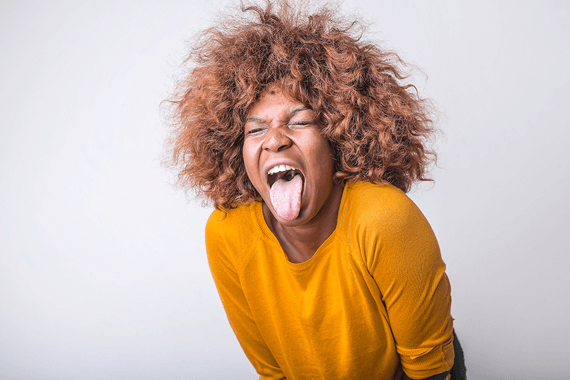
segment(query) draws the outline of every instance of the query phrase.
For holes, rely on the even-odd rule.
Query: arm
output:
[[[380,289],[400,358],[405,374],[405,379],[445,379],[454,361],[453,344],[453,321],[450,314],[451,299],[449,282],[445,272],[445,265],[441,258],[438,244],[431,228],[417,207],[406,197],[396,197],[393,203],[386,206],[381,218],[376,218],[374,228],[377,235],[366,249],[375,254],[368,262],[369,269]]]
[[[213,213],[206,228],[206,246],[210,268],[217,288],[229,321],[244,352],[260,376],[260,380],[269,380],[286,379],[260,333],[254,320],[244,293],[241,288],[239,276],[231,259],[230,255],[226,254],[228,249],[220,235],[220,229],[213,226],[216,222]]]

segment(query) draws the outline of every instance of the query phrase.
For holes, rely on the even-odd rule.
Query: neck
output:
[[[301,263],[310,259],[318,249],[333,232],[336,228],[338,215],[343,191],[343,185],[337,184],[333,188],[329,197],[322,209],[308,222],[304,224],[296,226],[286,226],[278,222],[273,216],[267,207],[264,205],[263,210],[265,219],[270,229],[274,233],[291,262],[296,263]]]

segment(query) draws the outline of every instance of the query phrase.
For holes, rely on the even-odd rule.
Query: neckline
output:
[[[254,202],[254,208],[258,225],[266,238],[279,247],[281,253],[281,257],[285,260],[290,268],[300,270],[310,266],[313,262],[317,261],[316,257],[321,256],[321,252],[327,251],[326,249],[335,239],[339,226],[342,222],[343,211],[347,196],[348,189],[351,185],[347,182],[344,186],[338,212],[337,223],[333,231],[309,259],[300,263],[291,262],[274,233],[270,229],[264,217],[262,208],[263,204],[263,200],[257,199]]]

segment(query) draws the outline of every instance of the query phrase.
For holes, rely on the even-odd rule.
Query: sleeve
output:
[[[406,196],[404,201],[385,211],[381,218],[376,218],[375,237],[368,240],[372,247],[366,247],[375,254],[368,262],[370,271],[380,289],[404,372],[412,379],[422,379],[451,370],[454,361],[453,338],[453,320],[450,314],[451,300],[450,287],[436,238],[429,224],[421,212]]]
[[[244,352],[260,376],[260,380],[269,380],[286,379],[260,333],[254,320],[244,293],[241,287],[239,276],[234,265],[228,256],[226,247],[217,225],[220,219],[220,214],[215,211],[210,218],[206,227],[206,246],[209,264],[217,289],[231,326]]]

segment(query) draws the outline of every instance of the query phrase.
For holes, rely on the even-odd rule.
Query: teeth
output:
[[[278,165],[270,169],[267,173],[269,175],[289,170],[294,170],[296,169],[291,166],[281,164],[283,165]]]

